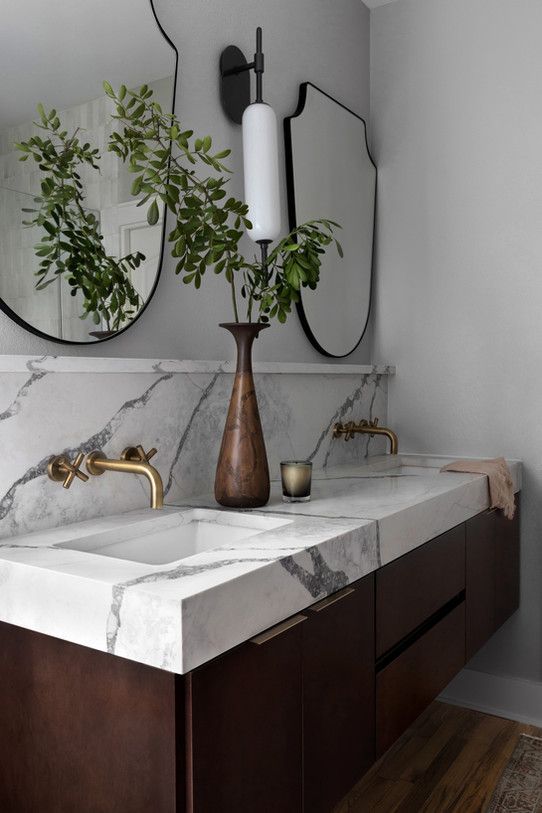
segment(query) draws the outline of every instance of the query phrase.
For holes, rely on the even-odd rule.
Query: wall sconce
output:
[[[280,235],[281,226],[277,124],[276,116],[272,108],[262,100],[262,82],[264,70],[264,55],[262,51],[262,28],[256,28],[256,51],[253,62],[248,63],[242,51],[233,44],[224,49],[220,57],[221,101],[225,113],[234,123],[242,124],[245,201],[249,208],[248,215],[253,227],[247,232],[251,239],[260,245],[262,254],[262,265],[266,266],[268,245]],[[254,103],[250,102],[250,70],[256,73],[256,99]]]

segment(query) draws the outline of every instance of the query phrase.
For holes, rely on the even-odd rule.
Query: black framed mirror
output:
[[[164,246],[164,211],[153,226],[146,221],[146,207],[137,207],[140,196],[132,194],[132,176],[125,164],[106,148],[115,126],[113,104],[104,93],[103,81],[136,89],[147,83],[163,110],[173,112],[178,64],[178,52],[159,24],[152,0],[88,0],[84,3],[61,0],[21,0],[4,5],[0,57],[0,159],[3,169],[0,184],[0,309],[17,323],[38,336],[65,344],[89,344],[109,339],[128,329],[142,314],[153,295],[160,275]],[[37,162],[32,154],[26,155],[16,144],[26,145],[34,136],[51,140],[59,156],[73,138],[98,150],[96,166],[73,163],[81,182],[81,198],[78,203],[82,227],[93,232],[96,250],[112,270],[123,274],[124,303],[112,300],[114,284],[93,284],[94,277],[89,273],[85,290],[59,269],[74,247],[60,227],[54,239],[54,253],[47,255],[47,230],[35,221],[47,196],[49,202],[62,183],[68,183],[56,165]],[[41,103],[47,115],[54,109],[60,125],[56,132],[35,126],[43,123],[36,107]],[[40,272],[40,262],[47,256],[55,259],[46,278]],[[54,217],[64,226],[62,209],[57,207]]]
[[[350,355],[360,343],[367,328],[372,294],[374,233],[376,203],[377,168],[369,152],[365,120],[313,84],[308,82],[300,85],[299,100],[295,114],[284,119],[289,219],[291,228],[308,220],[323,217],[337,221],[342,227],[337,235],[344,249],[344,259],[339,258],[334,252],[328,252],[323,259],[319,286],[316,291],[302,289],[298,311],[305,333],[315,348],[325,356],[340,358]]]

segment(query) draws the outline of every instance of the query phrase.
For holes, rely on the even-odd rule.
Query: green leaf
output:
[[[103,81],[103,88],[107,96],[112,97],[110,98],[115,98],[115,93],[112,87],[109,82],[105,81]]]
[[[132,196],[136,196],[140,193],[143,181],[143,176],[141,175],[136,178],[132,184],[131,191]]]
[[[159,212],[158,205],[155,198],[151,204],[148,210],[147,215],[147,220],[149,225],[154,225],[158,222],[159,216]]]

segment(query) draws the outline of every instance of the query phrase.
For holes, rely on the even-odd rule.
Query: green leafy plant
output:
[[[44,174],[41,184],[41,194],[33,199],[38,208],[26,208],[22,210],[33,215],[32,219],[23,221],[27,227],[39,226],[44,234],[34,249],[40,260],[37,272],[37,290],[43,290],[61,277],[66,279],[72,296],[83,295],[83,319],[91,314],[94,324],[104,323],[108,331],[116,331],[139,311],[143,302],[130,280],[130,272],[139,267],[145,256],[139,252],[128,254],[118,259],[108,254],[105,249],[98,219],[85,205],[84,188],[79,170],[83,165],[99,172],[100,150],[93,149],[89,143],[81,143],[77,129],[70,135],[63,129],[56,110],[46,111],[40,103],[37,108],[40,120],[34,124],[45,132],[46,136],[35,135],[26,141],[16,144],[17,149],[22,152],[21,161],[33,159]]]
[[[230,287],[235,321],[239,321],[238,290],[245,301],[247,321],[252,321],[255,311],[260,321],[267,322],[274,317],[284,323],[303,286],[314,289],[318,286],[322,256],[332,242],[342,257],[342,248],[334,236],[338,223],[324,219],[310,221],[293,230],[271,250],[265,264],[255,258],[250,262],[240,252],[239,245],[244,229],[250,227],[248,206],[226,192],[229,170],[223,162],[231,150],[213,151],[211,136],[195,137],[192,130],[184,130],[175,114],[164,112],[153,98],[152,90],[144,85],[136,91],[122,86],[116,92],[108,82],[104,82],[104,91],[115,102],[118,130],[112,133],[108,148],[124,161],[134,175],[132,195],[143,195],[139,205],[148,204],[147,219],[152,226],[157,220],[161,201],[173,215],[174,226],[169,235],[173,256],[177,259],[176,274],[183,274],[183,282],[200,288],[204,276],[211,267],[217,275],[223,274]],[[196,172],[195,166],[202,167],[210,173],[202,176]]]

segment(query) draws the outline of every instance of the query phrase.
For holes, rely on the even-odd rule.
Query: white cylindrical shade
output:
[[[248,217],[253,227],[247,232],[253,241],[273,241],[279,236],[281,228],[278,154],[277,121],[273,109],[265,103],[253,103],[245,109],[242,121],[245,201],[248,206]]]

